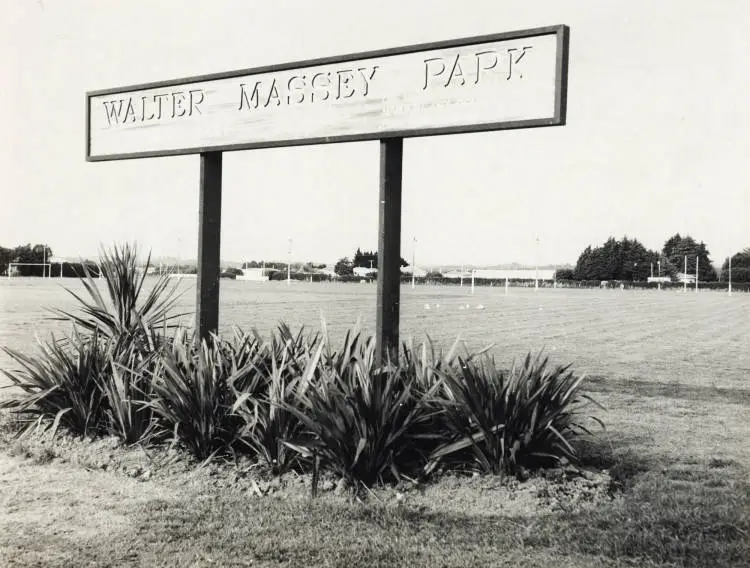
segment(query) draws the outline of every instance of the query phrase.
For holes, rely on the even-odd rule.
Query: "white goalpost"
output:
[[[32,263],[14,262],[10,262],[8,265],[7,277],[10,278],[13,276],[13,267],[22,266],[43,266],[43,271],[42,278],[51,278],[52,268],[52,263]]]

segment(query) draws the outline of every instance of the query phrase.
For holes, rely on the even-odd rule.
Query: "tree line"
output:
[[[11,248],[0,246],[0,268],[1,274],[7,276],[10,268],[10,263],[30,263],[41,264],[48,260],[52,255],[52,249],[46,245],[38,244],[32,246],[31,244],[26,244]],[[16,268],[18,275],[25,276],[42,275],[43,266],[19,266]]]
[[[661,251],[649,250],[635,238],[623,237],[620,241],[611,236],[601,247],[587,246],[580,255],[574,269],[559,269],[555,277],[561,280],[595,280],[645,281],[649,276],[666,276],[672,278],[685,271],[685,257],[687,257],[687,273],[694,276],[697,260],[699,280],[704,282],[729,281],[729,259],[725,259],[718,274],[712,263],[709,250],[703,241],[699,242],[689,235],[683,237],[678,233],[665,241]],[[41,244],[26,244],[10,248],[0,246],[0,275],[7,277],[10,263],[20,263],[41,264],[52,257],[53,251],[49,246]],[[378,251],[363,251],[358,247],[353,256],[339,259],[334,268],[335,273],[341,276],[352,275],[355,267],[378,269]],[[731,256],[732,282],[750,282],[750,246]],[[16,266],[13,275],[24,276],[42,276],[43,266]],[[81,263],[64,263],[63,276],[75,276],[82,274]],[[309,273],[326,266],[307,262],[292,266],[294,270]],[[267,270],[286,271],[286,263],[268,262],[264,264]],[[243,268],[258,268],[264,265],[259,260],[243,263]],[[410,265],[401,257],[401,267]],[[95,263],[91,263],[92,272],[98,271]],[[60,273],[55,267],[55,275]]]
[[[92,276],[98,276],[99,272],[98,264],[89,260],[84,260],[80,262],[66,262],[50,264],[50,260],[53,255],[53,251],[49,246],[41,244],[27,244],[14,247],[0,246],[0,276],[8,276],[12,263],[21,263],[18,266],[14,265],[12,276],[32,277],[50,276],[59,277],[61,270],[64,277],[81,277],[84,273],[84,264]]]
[[[678,273],[696,274],[696,262],[699,281],[710,282],[718,280],[727,281],[729,276],[729,260],[726,259],[718,274],[712,263],[707,245],[702,241],[698,242],[692,236],[682,236],[678,233],[665,241],[661,251],[649,250],[635,238],[623,237],[620,241],[611,236],[602,246],[595,247],[589,246],[580,254],[574,269],[562,269],[557,272],[557,279],[593,280],[645,281],[649,276],[676,277]],[[732,256],[732,280],[736,282],[750,282],[750,247]]]
[[[363,251],[358,247],[351,260],[347,256],[338,260],[334,268],[334,272],[340,276],[345,276],[352,275],[355,267],[378,269],[378,251]],[[410,266],[401,256],[400,263],[401,267]]]

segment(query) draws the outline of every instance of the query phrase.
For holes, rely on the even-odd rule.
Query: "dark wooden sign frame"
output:
[[[566,124],[569,41],[569,26],[559,25],[352,54],[158,82],[86,92],[86,160],[90,162],[195,154],[200,154],[200,188],[196,326],[199,338],[205,338],[218,329],[219,298],[222,167],[222,152],[263,148],[373,140],[380,140],[379,230],[378,235],[379,267],[377,282],[376,336],[379,358],[397,357],[399,341],[401,205],[403,138],[562,125]],[[509,121],[434,128],[426,128],[351,135],[194,147],[156,151],[149,151],[91,156],[91,97],[272,72],[432,50],[553,34],[557,37],[554,116],[550,118]]]

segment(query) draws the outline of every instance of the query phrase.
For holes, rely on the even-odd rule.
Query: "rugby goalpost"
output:
[[[61,262],[41,263],[9,262],[8,266],[7,277],[9,279],[13,277],[13,267],[22,266],[40,266],[44,267],[42,277],[49,279],[53,278],[52,274],[53,270],[52,267],[59,264],[59,272],[56,278],[63,279],[63,266],[68,261],[59,261]],[[101,265],[97,263],[98,273],[98,278],[102,279],[102,272]]]
[[[36,263],[14,262],[9,262],[8,267],[7,278],[9,279],[13,277],[13,267],[24,266],[43,266],[43,271],[42,278],[51,278],[52,268],[52,263]],[[61,269],[61,275],[62,273],[62,267]],[[46,268],[49,267],[49,270]]]

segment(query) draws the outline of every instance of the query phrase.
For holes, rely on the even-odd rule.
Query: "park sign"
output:
[[[96,161],[322,143],[396,138],[565,124],[566,103],[567,49],[568,29],[563,25],[370,52],[91,92],[86,93],[87,136],[86,159]]]
[[[377,299],[375,332],[378,361],[398,357],[399,343],[403,139],[409,137],[559,125],[565,125],[566,113],[569,27],[561,25],[244,70],[91,92],[86,93],[86,161],[102,161],[200,153],[198,232],[198,267],[196,283],[196,337],[206,339],[218,330],[219,307],[222,173],[223,151],[366,140],[379,140],[379,195]]]

